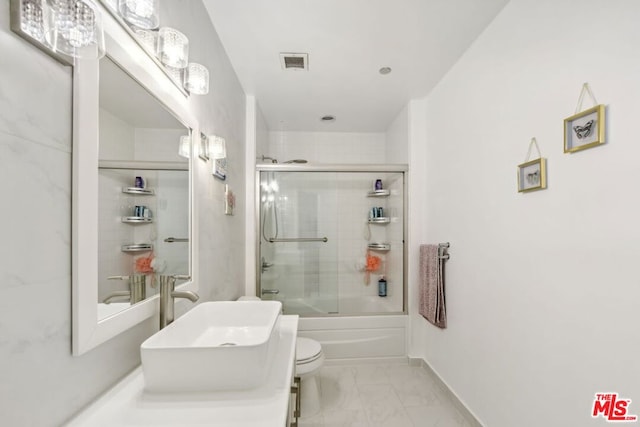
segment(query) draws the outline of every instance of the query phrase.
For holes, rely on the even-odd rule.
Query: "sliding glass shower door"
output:
[[[301,172],[262,172],[261,177],[261,206],[260,273],[262,298],[281,300],[285,306],[285,311],[302,314],[329,314],[338,312],[337,241],[338,225],[335,219],[336,192],[335,183],[326,173],[312,174]]]
[[[404,172],[375,172],[280,170],[277,166],[260,172],[258,291],[263,299],[274,299],[282,302],[286,313],[314,316],[341,314],[400,313],[404,308]],[[377,285],[380,279],[386,280],[386,293],[381,293]]]

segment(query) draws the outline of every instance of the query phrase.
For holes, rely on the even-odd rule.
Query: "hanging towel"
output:
[[[442,328],[446,328],[446,317],[443,270],[444,266],[444,260],[439,258],[439,250],[438,245],[428,244],[420,246],[420,285],[419,290],[420,294],[419,309],[419,313],[430,322],[436,326]]]

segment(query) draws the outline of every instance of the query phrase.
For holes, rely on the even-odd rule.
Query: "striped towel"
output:
[[[444,285],[444,260],[439,259],[438,254],[438,245],[429,244],[420,246],[420,282],[419,291],[420,295],[419,308],[419,313],[430,322],[436,326],[442,328],[446,328],[446,315]]]

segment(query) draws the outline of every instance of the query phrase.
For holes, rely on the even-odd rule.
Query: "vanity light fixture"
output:
[[[54,51],[75,58],[95,59],[103,57],[105,53],[104,37],[100,12],[98,10],[96,4],[89,0],[46,0],[43,4],[44,30],[44,42]]]
[[[162,63],[167,66],[181,69],[187,67],[188,63],[188,54],[189,42],[187,37],[182,33],[175,29],[167,27],[163,27],[159,30],[157,46],[157,56]]]
[[[210,135],[209,139],[211,143],[210,148],[210,154],[213,159],[219,159],[227,157],[226,152],[226,142],[224,138],[214,135]]]
[[[72,58],[97,59],[103,57],[105,53],[104,35],[101,14],[96,4],[91,0],[11,0],[11,26],[12,30],[63,63],[69,64],[73,63]]]
[[[148,50],[150,54],[154,56],[156,55],[157,39],[157,32],[151,30],[136,28],[132,29],[136,35],[139,39],[142,44]]]
[[[204,66],[197,63],[189,63],[184,72],[184,88],[192,94],[203,95],[207,94],[209,91],[209,70]]]
[[[125,21],[137,28],[149,30],[158,28],[159,24],[159,0],[119,0],[118,11]]]

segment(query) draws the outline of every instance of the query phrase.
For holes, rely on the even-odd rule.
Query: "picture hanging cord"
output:
[[[592,100],[594,106],[598,105],[588,83],[589,82],[585,82],[582,87],[582,88],[578,101],[576,108],[575,114],[578,114],[582,109],[582,105],[585,93],[586,92],[588,93]]]
[[[524,163],[528,162],[531,155],[532,148],[534,145],[538,153],[538,158],[542,158],[541,154],[537,141],[535,137],[533,137],[530,142],[526,158],[525,159]]]

